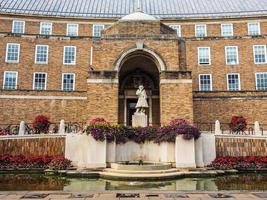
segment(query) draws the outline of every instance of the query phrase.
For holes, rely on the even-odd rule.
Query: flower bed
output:
[[[182,135],[185,140],[198,139],[200,136],[200,132],[195,126],[191,125],[183,119],[176,119],[172,120],[168,126],[160,127],[134,127],[120,126],[116,125],[116,126],[112,125],[102,118],[97,118],[92,120],[91,120],[85,128],[83,133],[91,134],[94,139],[98,141],[104,141],[106,138],[108,142],[116,141],[117,144],[124,143],[129,141],[133,141],[139,144],[148,141],[154,141],[155,143],[170,142],[175,142],[175,140],[178,135]]]
[[[215,159],[209,166],[210,167],[217,169],[223,169],[221,170],[232,169],[267,169],[267,156],[259,157],[252,156],[248,156],[246,157],[220,157]]]
[[[4,156],[0,156],[0,170],[4,170],[31,169],[39,169],[43,170],[46,169],[61,170],[69,168],[71,165],[71,161],[61,156],[52,157],[42,156],[31,156],[27,157],[22,155],[17,156],[7,155],[2,155]]]

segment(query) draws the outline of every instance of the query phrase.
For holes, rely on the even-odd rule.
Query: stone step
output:
[[[152,174],[150,173],[155,174],[163,174],[175,172],[179,172],[179,170],[175,168],[164,170],[157,170],[143,171],[127,170],[118,170],[110,168],[109,168],[102,170],[105,172],[115,173],[124,174]]]
[[[165,179],[189,177],[200,177],[207,176],[212,177],[218,175],[217,171],[211,171],[205,172],[201,171],[187,172],[182,172],[176,171],[178,172],[160,173],[155,173],[151,172],[150,174],[140,174],[130,173],[115,173],[103,171],[104,172],[100,172],[100,177],[105,178],[112,179],[131,180],[158,180]]]

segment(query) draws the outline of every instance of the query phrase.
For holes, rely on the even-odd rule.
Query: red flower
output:
[[[230,122],[229,126],[231,131],[236,132],[240,132],[240,131],[244,132],[247,128],[247,120],[242,116],[232,116],[231,122]]]
[[[34,119],[33,123],[33,127],[36,131],[38,133],[47,133],[49,131],[49,127],[51,123],[50,122],[48,117],[44,116],[38,116]]]

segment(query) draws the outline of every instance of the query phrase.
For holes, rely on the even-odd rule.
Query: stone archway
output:
[[[140,50],[133,51],[128,51],[128,54],[125,54],[118,60],[116,69],[118,70],[119,78],[119,123],[131,126],[131,119],[132,115],[135,111],[135,106],[137,101],[137,97],[135,93],[137,89],[140,84],[144,85],[148,95],[148,101],[149,107],[146,112],[148,116],[149,125],[160,125],[160,89],[159,85],[160,79],[159,74],[161,70],[165,70],[165,66],[163,61],[159,62],[154,56],[146,51]]]

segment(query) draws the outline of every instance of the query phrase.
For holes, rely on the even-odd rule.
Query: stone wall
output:
[[[15,156],[17,155],[34,156],[43,156],[41,155],[50,156],[64,156],[65,154],[65,138],[63,135],[62,137],[58,136],[50,136],[52,137],[46,136],[34,136],[30,137],[24,136],[26,137],[10,137],[9,139],[5,139],[5,137],[1,137],[0,140],[0,155],[5,155],[7,154]]]
[[[267,138],[265,137],[260,137],[246,136],[248,137],[243,136],[239,137],[231,136],[216,136],[216,155],[217,157],[226,156],[267,156]]]
[[[88,97],[87,110],[87,114],[86,112],[87,119],[92,119],[98,117],[102,117],[112,123],[117,123],[118,121],[118,90],[118,84],[116,83],[111,84],[101,83],[88,83],[88,91],[87,93]],[[107,81],[110,79],[106,79]]]
[[[266,129],[267,120],[267,103],[265,97],[265,92],[237,92],[233,93],[221,92],[216,94],[208,93],[210,94],[199,93],[195,93],[194,98],[194,119],[195,123],[214,123],[217,119],[222,123],[229,123],[233,115],[241,115],[247,118],[249,124],[253,124],[256,120],[260,122],[264,129]]]
[[[187,120],[192,122],[193,120],[193,111],[192,90],[192,85],[190,82],[188,83],[182,83],[184,81],[188,81],[187,79],[182,80],[181,78],[181,83],[163,83],[160,86],[160,91],[161,119],[161,124],[164,125],[168,124],[171,120],[178,117],[183,118]],[[173,80],[169,79],[171,80],[165,80],[170,82]]]

